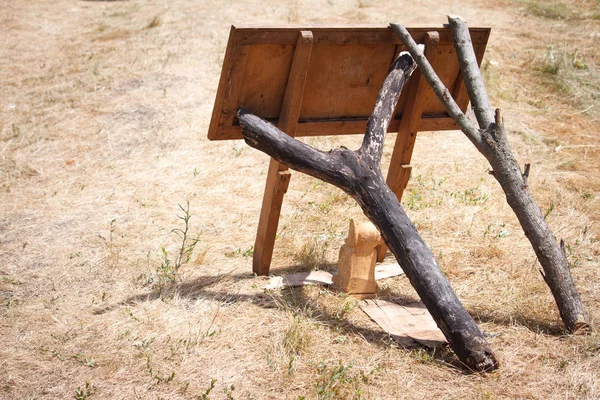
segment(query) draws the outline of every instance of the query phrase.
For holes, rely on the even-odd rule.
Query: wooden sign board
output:
[[[242,139],[241,132],[236,117],[237,109],[242,108],[276,124],[279,118],[297,41],[299,31],[311,31],[313,36],[312,52],[295,136],[310,136],[355,134],[364,133],[367,120],[372,111],[377,94],[392,62],[404,47],[391,29],[384,27],[286,27],[278,28],[236,27],[232,26],[223,65],[220,82],[208,135],[209,140]],[[450,90],[460,107],[465,110],[468,104],[468,97],[460,74],[459,67],[449,28],[408,28],[417,43],[423,43],[427,32],[435,31],[439,33],[436,59],[444,61],[433,66],[439,76]],[[435,96],[429,96],[424,106],[418,131],[431,131],[457,129],[454,121],[447,115],[443,106]],[[475,53],[481,63],[490,32],[490,28],[470,28]],[[398,104],[394,119],[389,126],[389,132],[397,132],[407,102],[408,92],[404,92]]]
[[[284,27],[280,28],[232,27],[230,34],[208,136],[210,140],[242,139],[241,130],[236,116],[240,108],[272,122],[290,136],[309,136],[363,134],[380,88],[394,59],[403,50],[403,46],[392,30],[386,27]],[[458,128],[417,69],[406,85],[388,130],[398,132],[386,183],[400,200],[411,171],[410,163],[417,132],[447,130]],[[269,271],[283,198],[291,178],[287,167],[271,158],[269,166],[254,251],[253,270],[259,275],[267,275]],[[413,28],[408,30],[416,41],[425,45],[425,55],[464,112],[470,102],[461,75],[449,28],[436,28]],[[470,28],[472,40],[479,64],[482,59],[490,32],[490,28]],[[378,260],[382,260],[386,250],[382,244],[378,251]]]

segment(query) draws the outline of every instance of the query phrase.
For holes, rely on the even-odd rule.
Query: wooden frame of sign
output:
[[[272,122],[289,135],[294,137],[354,134],[364,134],[378,92],[392,62],[404,47],[392,30],[386,27],[237,27],[232,26],[208,134],[210,140],[242,139],[241,130],[236,117],[237,111],[241,108]],[[400,200],[407,184],[411,170],[410,162],[417,132],[453,130],[457,127],[420,73],[416,70],[400,99],[388,131],[398,133],[386,182]],[[286,166],[271,158],[254,249],[253,270],[257,275],[265,275],[269,273],[283,197],[287,190],[291,175]],[[469,101],[454,48],[449,27],[434,28],[408,28],[417,43],[425,44],[425,55],[460,107],[466,111]],[[469,28],[477,60],[481,64],[490,32],[490,28]],[[381,245],[378,258],[382,259],[386,249]]]

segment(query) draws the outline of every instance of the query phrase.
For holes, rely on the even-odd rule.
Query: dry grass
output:
[[[0,6],[0,251],[0,399],[157,399],[298,398],[600,399],[600,336],[565,336],[550,293],[541,279],[533,253],[483,160],[459,132],[424,133],[418,138],[405,206],[465,304],[480,323],[502,363],[500,371],[485,375],[469,375],[454,366],[455,358],[447,348],[433,351],[403,349],[383,333],[343,294],[323,288],[300,288],[265,294],[265,280],[251,275],[251,254],[268,158],[238,142],[209,143],[206,134],[230,24],[337,23],[388,23],[393,14],[409,25],[441,25],[445,13],[460,14],[473,25],[493,26],[485,70],[494,103],[503,108],[518,159],[532,164],[530,184],[556,235],[565,239],[574,277],[591,317],[598,322],[600,305],[600,158],[597,42],[600,32],[596,2],[453,2],[434,12],[430,2],[355,1],[275,2],[128,2],[3,2]],[[355,203],[336,189],[295,173],[283,208],[273,272],[320,266],[331,269],[347,232],[348,218],[362,215]],[[164,248],[169,260],[175,261],[183,243],[173,229],[183,229],[180,207],[190,204],[189,235],[201,239],[170,280],[166,275]],[[382,295],[415,297],[413,289],[403,278],[385,280],[380,286]],[[360,137],[310,139],[321,148],[359,145]],[[391,156],[392,134],[385,150],[386,161]]]

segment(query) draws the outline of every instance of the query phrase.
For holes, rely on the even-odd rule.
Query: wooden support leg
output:
[[[253,261],[253,272],[259,275],[268,275],[270,267],[279,218],[283,201],[283,197],[287,190],[291,176],[286,166],[271,158],[269,167],[254,250]],[[283,101],[278,124],[279,129],[293,137],[295,134],[301,107],[303,94],[313,43],[313,34],[309,31],[300,31],[293,58],[289,77]]]
[[[410,164],[411,159],[424,105],[427,98],[434,95],[422,74],[417,70],[413,77],[413,82],[409,92],[407,104],[403,114],[394,148],[386,182],[389,187],[396,195],[399,201],[401,200],[404,190],[407,186],[412,168]],[[425,55],[432,65],[435,65],[435,60],[437,53],[437,46],[439,42],[439,36],[438,32],[427,32],[425,42]],[[387,252],[387,246],[381,241],[377,251],[377,261],[382,262]]]

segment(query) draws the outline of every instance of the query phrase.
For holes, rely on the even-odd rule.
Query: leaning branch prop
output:
[[[492,167],[493,174],[505,193],[507,201],[515,213],[538,258],[543,270],[542,276],[550,288],[556,302],[563,321],[569,332],[586,332],[592,329],[589,318],[576,290],[565,254],[563,243],[559,244],[547,224],[541,210],[534,200],[527,183],[530,165],[526,163],[525,172],[521,171],[508,142],[500,109],[492,110],[474,52],[466,22],[459,17],[448,17],[464,80],[479,127],[475,127],[455,103],[447,88],[443,84],[405,27],[398,24],[391,24],[392,29],[396,32],[418,65],[421,71],[449,114],[456,122],[462,131],[488,161]]]
[[[372,115],[369,119],[362,146],[355,152],[343,147],[326,152],[319,151],[287,135],[270,123],[242,110],[238,111],[238,117],[246,143],[294,169],[330,183],[342,189],[358,202],[365,214],[378,229],[387,245],[403,268],[408,278],[457,355],[467,368],[476,371],[485,371],[497,368],[498,363],[488,343],[470,315],[465,310],[440,268],[433,254],[418,233],[394,194],[386,184],[380,169],[380,164],[385,134],[402,89],[416,66],[411,56],[403,51],[394,62],[379,92]]]

